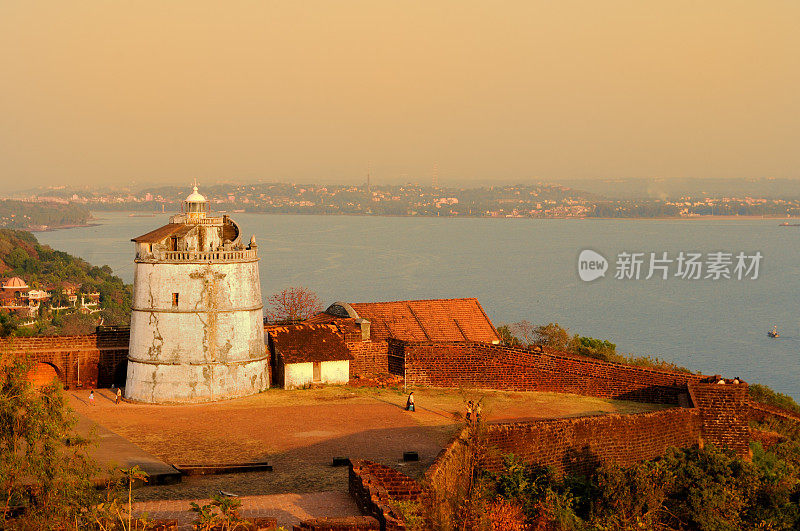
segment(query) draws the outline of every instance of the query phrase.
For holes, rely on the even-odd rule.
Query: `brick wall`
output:
[[[496,471],[501,469],[503,455],[512,453],[527,463],[553,467],[560,472],[575,473],[589,473],[600,463],[605,461],[626,465],[661,456],[668,447],[689,447],[699,443],[701,431],[700,415],[697,409],[674,408],[656,412],[626,415],[617,414],[587,417],[539,420],[530,422],[488,425],[486,429],[487,445],[495,451],[490,451],[484,468]]]
[[[695,408],[673,408],[656,412],[626,415],[608,415],[573,418],[547,419],[517,423],[486,424],[478,437],[473,436],[474,427],[465,427],[438,456],[426,473],[425,479],[429,486],[440,519],[447,521],[457,509],[450,501],[453,497],[463,499],[472,487],[471,482],[474,460],[482,458],[480,468],[496,472],[502,470],[504,456],[512,453],[526,463],[543,466],[551,466],[561,473],[588,474],[603,461],[627,465],[661,456],[668,447],[689,447],[699,444],[701,433],[700,411]]]
[[[498,389],[516,391],[547,391],[579,394],[600,397],[673,404],[688,403],[687,383],[701,380],[703,376],[599,361],[583,357],[534,349],[526,349],[472,342],[450,342],[446,343],[416,342],[397,345],[392,348],[393,355],[403,359],[406,382],[408,386],[454,387]]]
[[[768,418],[774,417],[795,422],[800,422],[800,414],[793,411],[784,409],[779,407],[752,401],[748,401],[747,407],[748,409],[748,418],[752,420],[763,421]]]
[[[748,385],[744,383],[719,385],[715,383],[697,383],[689,384],[689,390],[694,404],[699,409],[702,426],[702,440],[718,447],[727,447],[744,457],[750,457],[748,420],[750,413],[750,406],[748,398]]]
[[[124,380],[127,361],[129,334],[128,329],[123,329],[78,336],[58,336],[0,339],[0,351],[21,355],[29,354],[35,362],[51,364],[55,369],[64,386],[70,389],[79,385],[86,387],[106,387],[119,382],[120,377]]]
[[[302,522],[298,525],[293,525],[293,531],[353,531],[357,530],[366,531],[376,531],[381,529],[379,522],[375,518],[368,516],[359,516],[357,517],[330,517],[309,519]]]
[[[350,363],[350,377],[353,378],[380,374],[389,372],[387,352],[387,341],[360,340],[350,341],[346,338],[346,346],[354,358]]]
[[[388,365],[388,372],[395,375],[403,376],[405,371],[404,342],[389,338],[387,347]]]
[[[439,454],[426,472],[424,480],[430,487],[430,495],[434,497],[432,506],[438,509],[443,520],[448,521],[447,512],[454,510],[449,504],[454,499],[466,499],[472,487],[472,476],[471,472],[476,465],[475,460],[476,453],[471,446],[471,432],[469,427],[464,427],[454,438]]]
[[[396,501],[419,501],[423,493],[419,484],[413,479],[387,466],[364,460],[352,460],[349,469],[349,491],[362,513],[376,518],[380,524],[380,529],[390,531],[406,529],[401,513],[395,504]]]

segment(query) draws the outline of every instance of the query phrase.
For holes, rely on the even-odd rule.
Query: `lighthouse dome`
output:
[[[194,185],[192,193],[188,195],[185,201],[194,203],[201,202],[206,202],[206,198],[198,192],[198,187]]]
[[[195,185],[191,194],[189,194],[184,202],[184,211],[188,216],[188,220],[196,222],[198,219],[206,217],[206,198],[198,192],[198,187]]]

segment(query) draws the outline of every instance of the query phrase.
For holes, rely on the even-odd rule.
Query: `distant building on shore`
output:
[[[182,213],[171,217],[168,224],[132,240],[136,245],[133,304],[125,397],[131,400],[152,403],[170,403],[209,401],[255,394],[270,386],[269,362],[265,348],[257,249],[254,236],[248,245],[242,244],[239,226],[227,216],[213,217],[207,215],[207,201],[195,188],[185,201]]]

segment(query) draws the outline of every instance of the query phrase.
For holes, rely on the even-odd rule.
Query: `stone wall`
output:
[[[497,389],[515,391],[548,391],[655,403],[688,404],[687,383],[701,380],[704,376],[606,362],[562,353],[471,342],[450,342],[446,343],[417,342],[394,345],[391,352],[394,357],[402,359],[407,386],[455,387]]]
[[[800,414],[793,411],[787,410],[779,407],[757,402],[748,401],[747,407],[748,409],[748,419],[759,421],[759,422],[771,417],[776,417],[783,420],[787,420],[795,422],[800,422]]]
[[[0,351],[22,356],[28,354],[37,363],[45,363],[53,367],[65,388],[86,387],[107,387],[114,383],[118,385],[124,384],[128,350],[129,332],[125,327],[118,330],[102,331],[94,334],[77,336],[57,336],[24,338],[20,337],[0,339]]]
[[[387,354],[388,358],[387,362],[388,368],[388,372],[394,375],[404,376],[405,372],[405,355],[404,353],[405,343],[399,340],[389,339],[387,347]]]

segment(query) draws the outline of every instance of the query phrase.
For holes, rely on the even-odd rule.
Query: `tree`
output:
[[[63,317],[61,331],[61,335],[87,335],[92,333],[95,331],[97,324],[95,318],[90,315],[85,315],[78,312],[74,312]]]
[[[79,519],[84,509],[100,499],[100,494],[91,482],[96,470],[92,460],[86,455],[86,441],[76,436],[73,430],[76,420],[66,405],[60,385],[56,382],[36,390],[26,376],[33,364],[30,360],[5,352],[0,354],[0,497],[0,528],[17,527],[33,529],[44,523],[46,528],[58,527],[57,523],[64,523],[70,527]],[[9,522],[10,512],[15,507],[25,507],[25,519]]]
[[[520,346],[521,342],[519,338],[514,335],[510,326],[505,324],[498,327],[496,331],[501,340],[504,345],[509,346]]]
[[[304,287],[300,286],[285,289],[272,295],[267,299],[268,307],[266,313],[268,320],[274,322],[293,322],[307,319],[322,310],[322,304],[316,293]]]
[[[5,313],[0,313],[0,337],[6,337],[13,334],[17,329],[17,324],[15,318],[11,314]]]
[[[521,344],[527,346],[534,344],[536,337],[536,329],[528,320],[523,320],[512,324],[510,328],[513,335],[518,338]]]
[[[571,351],[571,344],[573,339],[569,334],[568,330],[563,328],[557,323],[550,323],[546,325],[539,326],[534,329],[533,336],[535,344],[552,348],[558,350],[567,351]]]
[[[616,361],[616,345],[606,340],[602,340],[584,336],[576,337],[572,343],[572,351],[577,354],[606,361]]]

